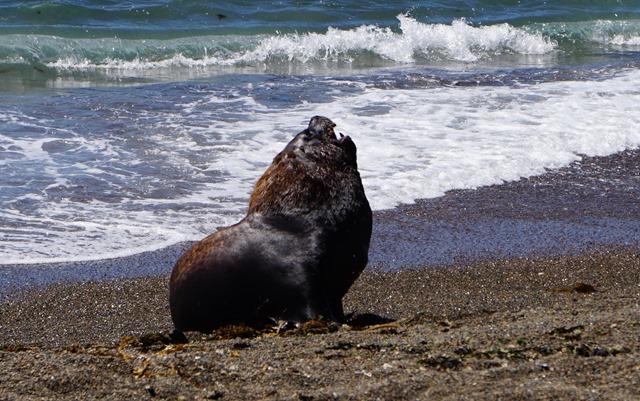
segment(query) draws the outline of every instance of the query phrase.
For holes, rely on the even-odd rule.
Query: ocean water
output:
[[[585,155],[606,155],[640,146],[640,1],[580,0],[557,2],[533,1],[262,1],[170,0],[124,1],[102,0],[16,1],[0,2],[0,265],[95,260],[130,255],[200,238],[243,217],[252,186],[280,150],[315,115],[326,115],[338,123],[338,131],[351,136],[357,145],[360,171],[371,206],[378,211],[418,199],[442,196],[447,190],[470,188],[516,180],[570,164]]]

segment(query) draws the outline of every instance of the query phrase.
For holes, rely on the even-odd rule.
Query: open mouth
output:
[[[336,135],[333,127],[327,129],[327,136],[332,139],[335,140],[337,140],[337,136]],[[342,134],[340,134],[341,136],[342,138]]]

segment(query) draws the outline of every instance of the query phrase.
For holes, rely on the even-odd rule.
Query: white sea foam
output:
[[[590,38],[592,41],[604,44],[608,44],[624,46],[640,46],[640,21],[616,21],[602,20],[600,21],[596,21],[591,33]]]
[[[301,124],[309,115],[320,114],[330,116],[337,122],[340,131],[353,137],[359,149],[359,165],[373,209],[384,209],[419,198],[440,196],[450,189],[473,188],[542,173],[549,168],[557,168],[578,159],[580,154],[603,155],[640,145],[640,118],[635,110],[640,99],[640,73],[636,71],[622,77],[604,81],[574,82],[553,82],[521,88],[497,87],[436,88],[425,90],[385,90],[371,88],[361,94],[344,98],[328,104],[304,104],[295,110],[278,113],[277,126],[270,117],[253,123],[245,122],[241,125],[252,131],[261,128],[266,132],[274,132]],[[271,145],[268,137],[259,143],[245,143],[240,149],[231,151],[226,160],[243,160],[259,152],[260,158],[267,147],[270,153],[281,147]],[[237,166],[231,164],[227,167],[232,176],[247,174],[245,162]],[[260,169],[253,169],[252,176],[259,174]]]
[[[522,54],[544,54],[554,50],[555,45],[552,41],[537,34],[532,34],[505,24],[489,26],[472,27],[463,20],[456,20],[450,25],[421,23],[410,17],[403,15],[398,15],[401,33],[395,33],[391,29],[374,26],[362,26],[352,30],[329,29],[326,34],[285,35],[267,38],[254,50],[242,56],[239,60],[248,62],[263,61],[280,57],[292,61],[305,62],[316,59],[326,60],[349,59],[351,52],[369,51],[383,58],[399,63],[414,63],[417,57],[430,58],[435,57],[458,61],[472,62],[491,54],[510,52]]]
[[[250,38],[256,45],[244,43],[247,39],[240,37],[225,38],[217,37],[190,38],[194,43],[188,50],[199,47],[203,49],[197,57],[186,54],[183,41],[179,40],[174,44],[148,40],[143,43],[114,39],[111,45],[114,51],[123,48],[121,53],[142,54],[131,59],[117,58],[110,54],[99,60],[76,54],[68,54],[47,65],[59,69],[89,69],[134,70],[160,69],[175,67],[200,67],[246,65],[261,65],[266,63],[284,61],[304,64],[313,61],[333,61],[350,62],[367,53],[401,64],[414,63],[418,59],[441,59],[466,62],[472,62],[498,54],[515,53],[525,55],[551,53],[557,46],[550,38],[505,24],[475,27],[470,25],[463,19],[454,21],[450,24],[432,24],[420,22],[409,16],[398,15],[399,24],[398,31],[373,25],[365,25],[349,30],[330,28],[324,33],[287,34]],[[157,58],[167,47],[175,49],[173,53]],[[218,49],[210,54],[206,50],[209,46]],[[223,50],[226,46],[237,49],[235,51]],[[221,39],[225,42],[223,47],[220,43]],[[85,44],[89,48],[96,45]],[[144,54],[156,55],[153,58]]]
[[[606,80],[552,82],[520,87],[470,86],[417,89],[380,89],[355,82],[362,90],[336,95],[331,102],[315,103],[310,100],[278,111],[264,105],[253,96],[254,82],[236,93],[202,89],[188,101],[172,110],[144,110],[133,122],[146,125],[145,156],[131,155],[119,136],[107,141],[102,136],[83,142],[71,132],[47,131],[49,136],[17,139],[0,134],[0,147],[33,159],[33,169],[43,165],[50,181],[42,183],[42,192],[30,192],[0,211],[0,221],[11,222],[0,227],[2,264],[98,259],[121,256],[159,248],[175,242],[198,239],[218,227],[233,223],[243,216],[251,187],[285,143],[315,115],[327,115],[338,124],[338,131],[351,136],[358,147],[358,162],[367,194],[373,209],[384,209],[419,198],[437,197],[452,189],[474,188],[543,173],[545,169],[563,166],[579,158],[579,154],[602,155],[640,146],[640,118],[636,110],[640,100],[640,71],[631,71]],[[171,170],[201,184],[172,197],[149,196],[120,201],[91,199],[77,201],[58,196],[53,203],[50,192],[75,180],[42,146],[54,136],[75,138],[77,148],[101,158],[104,149],[107,159],[144,167]],[[90,159],[72,166],[77,176],[105,177],[119,173],[117,180],[126,182],[117,191],[147,185],[141,172],[108,170]],[[176,176],[152,176],[155,187],[169,186]],[[43,131],[42,124],[14,115],[13,119]],[[221,113],[241,113],[241,118],[219,119]],[[0,168],[10,165],[11,159],[0,164]],[[211,173],[218,179],[206,181]]]
[[[622,20],[592,20],[588,21],[536,23],[526,27],[527,32],[541,34],[546,37],[553,37],[560,41],[566,41],[572,43],[579,43],[583,46],[590,46],[594,44],[607,46],[611,45],[622,46],[640,46],[640,20]]]
[[[635,36],[619,35],[615,35],[609,42],[609,43],[614,45],[631,46],[640,46],[640,35]]]

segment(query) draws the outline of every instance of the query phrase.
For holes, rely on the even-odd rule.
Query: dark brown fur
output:
[[[193,246],[176,263],[170,280],[170,302],[172,318],[177,329],[207,332],[225,324],[240,323],[259,325],[276,320],[288,320],[300,322],[319,317],[336,320],[343,320],[342,298],[367,264],[372,217],[357,168],[356,147],[349,137],[336,138],[331,120],[323,117],[313,117],[308,128],[296,136],[275,159],[257,183],[251,197],[247,216],[237,224],[220,230]]]

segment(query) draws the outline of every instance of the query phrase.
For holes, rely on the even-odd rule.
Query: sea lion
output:
[[[251,195],[247,216],[235,225],[223,228],[194,245],[176,262],[170,280],[170,305],[172,319],[177,330],[210,332],[223,325],[243,323],[253,326],[260,326],[282,320],[300,323],[312,319],[344,320],[342,298],[367,264],[372,225],[372,215],[357,168],[355,143],[347,136],[336,137],[333,122],[325,117],[316,116],[310,120],[308,128],[297,134],[275,158],[270,166],[258,181]]]

